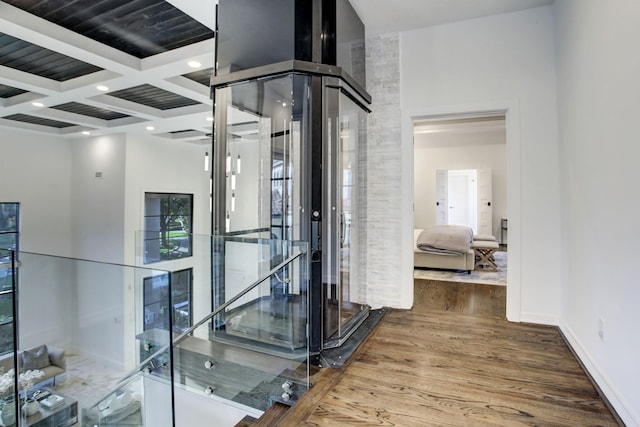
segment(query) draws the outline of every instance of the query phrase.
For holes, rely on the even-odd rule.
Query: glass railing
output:
[[[140,361],[156,346],[169,343],[169,329],[175,334],[183,332],[196,319],[201,319],[240,293],[249,284],[268,275],[269,271],[294,253],[307,253],[306,243],[262,238],[260,230],[251,230],[243,235],[213,237],[204,235],[190,235],[172,239],[171,235],[159,237],[160,232],[137,232],[136,265],[148,267],[152,266],[171,272],[171,289],[158,281],[167,279],[156,278],[157,284],[145,283],[142,293],[142,302],[137,305],[145,310],[136,317],[145,322],[136,326],[142,349]],[[211,324],[210,338],[220,341],[232,340],[234,345],[242,345],[287,357],[304,357],[307,346],[307,321],[308,295],[307,258],[304,254],[304,261],[297,260],[275,272],[216,317]],[[162,310],[159,304],[154,304],[155,299],[170,300],[167,310]],[[145,264],[145,260],[159,260],[163,260]]]
[[[137,426],[141,427],[146,425],[163,426],[172,426],[172,401],[170,390],[165,387],[157,387],[156,381],[149,382],[143,373],[139,372],[122,383],[95,404],[83,409],[81,426]],[[159,412],[165,412],[158,418]]]
[[[115,425],[111,419],[111,401],[119,408],[118,396],[133,395],[139,388],[145,391],[144,401],[157,408],[143,419],[144,426],[183,425],[234,425],[246,415],[258,416],[276,401],[291,405],[309,388],[309,358],[307,332],[308,280],[306,243],[255,238],[195,236],[175,242],[174,251],[181,254],[173,258],[165,253],[164,259],[150,264],[168,272],[164,277],[156,274],[152,281],[145,277],[137,295],[136,347],[139,364],[108,394],[99,399],[85,414],[85,425]],[[145,251],[158,247],[144,242],[154,237],[140,232],[137,239],[136,262],[141,264],[158,256],[145,256]],[[164,390],[172,391],[174,406],[155,406],[151,393],[165,394]],[[186,241],[191,247],[180,248]],[[181,276],[185,270],[191,274]],[[187,297],[183,291],[189,289]]]
[[[81,422],[86,410],[94,406],[94,402],[114,390],[119,380],[137,365],[134,310],[135,295],[145,277],[160,277],[168,275],[167,271],[24,252],[11,252],[11,287],[8,280],[3,281],[1,315],[13,330],[11,334],[5,331],[0,336],[0,367],[1,417],[4,425],[32,426],[41,425],[108,425],[141,425],[147,411],[145,403],[150,392],[147,384],[140,382],[129,382],[127,389],[120,387],[115,399],[110,399],[96,418]],[[154,405],[172,408],[172,396],[170,391],[154,399]],[[3,269],[8,263],[6,255],[2,264]],[[104,418],[112,424],[104,424]]]
[[[309,358],[307,334],[308,283],[306,243],[253,238],[192,236],[192,256],[138,267],[24,252],[0,251],[0,349],[0,425],[20,425],[149,426],[234,425],[247,414],[257,417],[275,402],[293,404],[309,387]]]
[[[248,257],[248,252],[254,251],[261,252],[270,269],[234,295],[225,295],[224,301],[214,312],[189,331],[176,339],[173,351],[177,425],[200,425],[180,423],[187,420],[192,421],[191,406],[180,404],[178,399],[187,392],[212,402],[226,402],[229,411],[249,413],[263,412],[275,402],[292,404],[309,388],[309,355],[306,334],[306,314],[308,302],[306,245],[301,243],[266,240],[221,238],[216,242],[220,251],[226,246],[227,255]],[[226,256],[217,258],[216,265],[220,266]]]

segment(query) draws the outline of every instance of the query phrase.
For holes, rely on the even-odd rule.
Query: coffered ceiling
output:
[[[116,132],[145,132],[172,139],[203,143],[210,140],[212,103],[210,99],[208,83],[213,69],[214,47],[215,0],[0,0],[0,125],[77,138]],[[368,35],[410,29],[548,4],[550,0],[351,0],[367,27]]]
[[[95,135],[116,132],[147,132],[175,139],[203,140],[211,131],[211,104],[208,85],[213,65],[213,19],[207,26],[165,0],[97,0],[90,2],[78,0],[0,0],[0,124],[47,133],[81,137],[88,133]]]

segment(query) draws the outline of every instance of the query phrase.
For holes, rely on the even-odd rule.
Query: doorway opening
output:
[[[493,236],[502,251],[506,251],[508,235],[502,228],[507,222],[507,155],[506,112],[490,112],[447,116],[427,117],[414,120],[413,126],[414,146],[414,230],[426,229],[438,224],[458,224],[470,227],[475,235]],[[470,281],[485,272],[474,272],[471,276],[448,271],[446,280]],[[500,284],[506,285],[506,254],[504,254],[504,270]],[[488,284],[497,284],[493,276],[488,280]]]

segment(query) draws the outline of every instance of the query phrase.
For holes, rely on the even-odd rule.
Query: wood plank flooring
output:
[[[390,310],[366,341],[342,369],[323,369],[314,386],[276,425],[283,426],[515,426],[614,426],[618,425],[568,348],[556,328],[506,322],[500,300],[504,299],[504,290],[472,286],[449,293],[444,282],[416,281],[416,306],[411,310]]]
[[[414,291],[414,310],[420,311],[425,310],[431,311],[435,310],[490,317],[506,318],[506,286],[455,282],[449,282],[430,280],[415,280]]]

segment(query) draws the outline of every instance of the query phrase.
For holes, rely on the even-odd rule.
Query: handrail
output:
[[[202,325],[220,313],[232,304],[241,298],[260,284],[289,264],[306,253],[301,251],[296,254],[291,256],[276,266],[267,273],[255,281],[239,293],[220,306],[215,310],[182,333],[171,342],[161,348],[130,371],[116,384],[115,389],[120,388],[132,381],[133,377],[144,369],[147,364],[171,347],[178,344]],[[112,390],[93,405],[88,409],[96,407],[104,400],[114,392]]]

